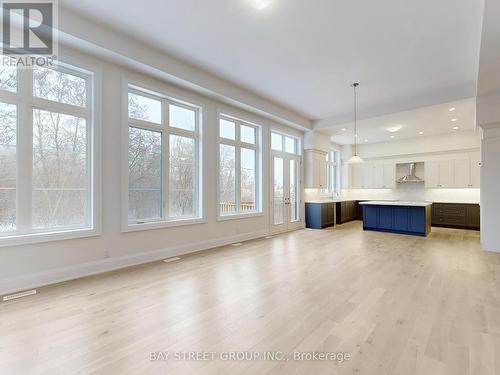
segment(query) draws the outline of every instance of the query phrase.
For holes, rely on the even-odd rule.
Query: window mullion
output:
[[[164,219],[168,219],[170,215],[169,208],[169,198],[170,200],[169,191],[170,165],[170,138],[169,115],[169,108],[167,100],[162,100],[162,111],[163,115],[162,120],[163,124],[162,141],[162,168],[161,166],[162,174],[162,196],[163,194],[162,203],[163,204],[162,217]]]
[[[237,213],[241,213],[241,157],[241,153],[240,130],[240,123],[236,121],[235,134],[236,141],[235,152],[235,161],[236,191],[236,203]]]
[[[42,98],[32,96],[29,98],[31,106],[38,108],[48,111],[60,113],[69,115],[83,118],[89,116],[90,112],[89,108],[80,107],[68,104],[58,102]]]
[[[26,69],[18,69],[18,84],[19,94],[22,99],[17,107],[17,159],[18,163],[17,170],[17,230],[22,233],[29,232],[32,228],[32,197],[33,175],[33,136],[32,113],[32,108],[28,103],[32,93],[32,70]]]

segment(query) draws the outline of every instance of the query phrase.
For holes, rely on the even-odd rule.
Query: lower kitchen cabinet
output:
[[[320,229],[335,225],[335,202],[328,202],[324,203],[305,203],[305,211],[306,227],[314,229]]]
[[[320,229],[338,224],[340,224],[355,220],[362,220],[362,207],[358,206],[358,201],[344,201],[340,202],[306,202],[305,207],[306,228]]]
[[[425,236],[430,233],[431,210],[431,206],[405,206],[383,205],[374,205],[366,204],[363,209],[364,218],[363,225],[364,230],[368,230]]]
[[[478,230],[480,229],[480,206],[476,204],[439,203],[434,203],[432,211],[432,225],[440,227],[456,228]]]
[[[359,206],[357,201],[344,201],[336,203],[336,224],[340,224],[355,220],[359,220],[360,218]],[[361,214],[362,217],[362,211]]]

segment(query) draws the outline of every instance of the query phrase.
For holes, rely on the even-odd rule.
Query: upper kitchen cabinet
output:
[[[470,155],[470,183],[472,188],[479,188],[480,186],[480,165],[481,167],[480,155],[479,153],[475,153]]]
[[[396,164],[394,163],[388,162],[390,163],[384,163],[383,166],[383,181],[382,188],[391,189],[396,188]]]
[[[448,188],[455,187],[454,178],[454,160],[435,160],[431,161],[425,161],[425,188]]]
[[[469,154],[468,158],[464,158],[455,160],[455,187],[478,188],[480,187],[480,157],[478,153]]]
[[[425,161],[425,186],[428,188],[479,188],[480,183],[479,172],[480,165],[478,153],[472,153],[458,158],[447,160],[443,160]]]
[[[357,164],[352,166],[352,185],[354,189],[381,189],[385,188],[390,189],[396,187],[396,167],[394,162],[380,161],[375,161],[371,162],[366,162],[362,164]]]
[[[305,188],[310,188],[323,189],[327,188],[327,172],[326,153],[316,150],[305,150],[304,156],[305,160]]]

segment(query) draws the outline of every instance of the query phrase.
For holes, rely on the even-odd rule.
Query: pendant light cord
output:
[[[359,83],[356,82],[352,84],[352,85],[354,93],[354,143],[355,151],[354,155],[357,156],[357,94],[356,90]]]

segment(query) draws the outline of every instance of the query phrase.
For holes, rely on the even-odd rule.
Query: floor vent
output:
[[[31,290],[30,290],[17,293],[9,295],[3,296],[3,300],[4,302],[7,301],[17,299],[28,296],[33,295],[37,293],[37,290],[35,289]]]
[[[234,243],[230,245],[234,247],[240,246],[243,244],[240,242],[237,243]]]
[[[179,257],[171,257],[173,258],[168,258],[163,260],[163,262],[168,263],[176,261],[182,259]]]

